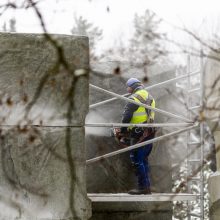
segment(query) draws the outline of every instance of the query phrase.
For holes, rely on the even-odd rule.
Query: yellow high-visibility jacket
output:
[[[147,111],[145,107],[139,106],[139,108],[134,112],[130,122],[131,123],[137,124],[147,122],[150,120],[148,119],[154,120],[155,113],[153,110],[147,109]],[[155,108],[155,101],[149,93],[144,89],[139,89],[141,90],[137,90],[134,94],[132,94],[130,98],[132,98],[135,102],[139,103],[143,103],[144,104],[149,105],[154,108]]]

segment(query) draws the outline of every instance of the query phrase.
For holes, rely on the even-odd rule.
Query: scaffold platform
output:
[[[156,193],[144,195],[132,195],[125,193],[117,193],[113,194],[109,193],[89,193],[88,196],[91,200],[93,202],[149,202],[155,202],[174,201],[196,201],[199,197],[200,196],[196,194],[180,193]]]

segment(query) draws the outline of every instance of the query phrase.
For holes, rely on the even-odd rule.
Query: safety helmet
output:
[[[126,83],[127,87],[132,87],[132,85],[136,84],[140,85],[141,83],[141,81],[136,78],[132,78],[128,79],[128,81]]]

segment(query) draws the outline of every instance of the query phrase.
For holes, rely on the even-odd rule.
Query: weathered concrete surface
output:
[[[220,169],[219,165],[220,161],[219,149],[220,145],[220,131],[218,127],[217,129],[215,129],[213,133],[215,141],[216,151],[217,171],[212,175],[210,177],[208,181],[208,188],[210,196],[210,218],[211,220],[215,220],[220,219],[220,187],[219,189],[220,183]]]
[[[15,137],[13,133],[9,132],[1,143],[1,151],[0,155],[2,159],[1,170],[0,174],[1,178],[1,193],[10,200],[17,203],[21,207],[22,219],[46,219],[71,219],[72,215],[70,207],[71,205],[74,211],[75,219],[88,219],[89,203],[87,199],[85,179],[85,168],[83,164],[85,164],[84,137],[84,133],[83,128],[70,128],[70,137],[66,136],[66,128],[54,127],[52,128],[35,128],[41,135],[36,135],[36,139],[32,142],[27,138],[28,134],[20,134]],[[69,139],[71,146],[73,165],[70,168],[68,153],[66,145],[67,138]],[[74,179],[71,179],[72,172],[74,172]],[[18,212],[20,208],[14,209]]]
[[[63,55],[59,56],[56,50],[42,35],[34,34],[0,34],[0,69],[1,111],[0,115],[1,123],[1,131],[0,154],[1,158],[0,173],[0,219],[14,220],[16,218],[27,220],[39,220],[78,219],[87,220],[91,214],[91,207],[86,193],[85,160],[84,129],[84,122],[85,116],[88,111],[88,71],[89,66],[88,39],[84,37],[57,35],[52,36],[62,49]],[[67,64],[68,72],[63,65],[58,64],[63,58]],[[23,110],[34,101],[33,106],[29,112]],[[67,122],[67,118],[71,111],[72,116]],[[73,73],[77,73],[78,78],[73,78]],[[74,94],[72,99],[70,93],[73,89]],[[74,106],[69,102],[73,99]],[[26,118],[23,117],[26,112]]]
[[[220,200],[219,200],[216,202],[212,203],[212,204],[210,208],[210,219],[213,220],[219,220],[220,212],[220,208],[219,210],[220,204]]]
[[[139,202],[112,203],[108,203],[108,202],[103,203],[99,202],[101,203],[93,203],[92,205],[92,209],[96,211],[93,214],[91,220],[111,219],[124,220],[122,219],[135,220],[143,220],[147,219],[154,220],[158,219],[159,220],[163,219],[164,220],[168,220],[172,219],[172,203],[168,202],[143,202],[139,203]]]
[[[87,166],[87,189],[89,193],[118,193],[126,192],[131,189],[136,187],[136,180],[135,173],[131,165],[129,157],[129,153],[125,153],[91,164]],[[172,203],[169,202],[161,203],[154,206],[149,202],[144,204],[145,209],[141,211],[139,206],[143,207],[143,205],[137,204],[134,207],[132,203],[114,204],[105,203],[93,204],[93,213],[92,220],[101,219],[136,219],[140,220],[151,219],[172,219]],[[172,186],[172,180],[171,157],[168,149],[171,147],[168,142],[163,141],[155,144],[149,159],[151,174],[152,189],[156,192],[171,192]],[[114,75],[114,69],[117,68],[117,63],[111,62],[93,66],[95,70],[104,75],[96,74],[90,74],[90,82],[93,84],[114,92],[118,94],[122,94],[126,93],[125,83],[130,76],[138,77],[142,80],[143,75],[138,75],[138,69],[133,69],[129,66],[123,66],[119,65],[121,70],[121,75]],[[91,158],[111,152],[119,149],[114,139],[110,135],[109,128],[86,128],[86,140],[87,158]],[[103,105],[94,109],[91,109],[86,119],[87,122],[120,122],[125,102],[119,100]],[[158,90],[152,90],[151,93],[155,98],[157,107],[162,109],[171,108],[172,99],[169,98],[169,93],[166,91],[167,87],[163,87]],[[148,74],[149,78],[148,86],[156,82],[159,82],[174,76],[174,71],[169,71],[164,74],[159,74],[155,76]],[[90,104],[92,104],[112,97],[103,93],[91,89],[90,94]],[[168,119],[156,113],[156,121],[162,122]],[[166,209],[160,209],[165,203]],[[167,104],[163,107],[161,103]],[[108,206],[113,208],[107,210]],[[158,135],[163,132],[160,131]]]
[[[145,220],[143,219],[152,220],[157,220],[155,219],[162,220],[170,220],[173,213],[168,210],[166,210],[166,213],[162,212],[158,212],[150,213],[147,214],[147,219],[146,216],[146,212],[111,212],[106,215],[105,216],[103,211],[103,213],[94,213],[92,218],[90,219],[93,220],[104,220],[102,219],[109,220],[113,220],[111,219],[118,220],[124,220],[122,219],[131,220]],[[168,212],[170,212],[170,215],[167,215]]]
[[[1,57],[0,64],[1,92],[1,100],[12,104],[13,111],[7,106],[3,106],[4,110],[3,114],[7,116],[4,122],[6,124],[17,124],[19,120],[22,120],[24,113],[23,109],[28,104],[37,96],[38,97],[33,108],[29,114],[29,119],[32,120],[32,124],[55,125],[62,126],[67,124],[66,116],[66,112],[68,105],[67,97],[72,86],[72,76],[71,72],[81,69],[88,70],[89,66],[88,47],[88,39],[85,37],[78,37],[63,35],[52,35],[62,49],[63,54],[59,53],[51,43],[44,39],[42,35],[34,34],[2,34],[0,36],[0,53]],[[84,117],[87,112],[88,106],[87,98],[88,92],[88,72],[85,72],[84,76],[78,77],[78,83],[75,84],[74,92],[78,94],[74,96],[74,101],[76,105],[74,108],[71,124],[82,126],[84,123]],[[70,69],[68,73],[62,65],[58,65],[63,58]]]
[[[205,100],[207,108],[205,112],[205,116],[207,117],[207,121],[210,127],[215,140],[216,159],[217,165],[217,170],[210,178],[208,183],[208,187],[210,195],[210,219],[215,220],[220,219],[220,163],[220,130],[219,121],[220,113],[219,109],[220,105],[220,101],[219,97],[220,95],[219,90],[220,86],[220,82],[219,78],[220,74],[220,69],[219,54],[214,53],[210,55],[218,59],[209,60],[207,61],[205,71],[205,76],[204,80],[205,86],[205,95],[206,99]]]

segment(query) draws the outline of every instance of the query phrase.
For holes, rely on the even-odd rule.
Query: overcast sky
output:
[[[132,21],[135,13],[143,14],[146,9],[150,9],[156,13],[156,14],[167,22],[162,27],[163,31],[168,31],[174,38],[178,38],[180,35],[173,31],[168,24],[182,26],[184,25],[188,28],[198,31],[208,32],[213,31],[219,26],[218,21],[220,21],[220,12],[218,4],[219,0],[186,0],[182,1],[172,0],[89,0],[41,0],[40,7],[50,33],[70,34],[74,19],[74,14],[78,16],[82,15],[97,26],[103,29],[104,39],[100,45],[103,47],[107,47],[113,45],[118,38],[118,37],[127,40],[133,31]],[[38,21],[32,10],[8,10],[1,18],[0,23],[1,27],[7,19],[14,17],[17,21],[17,28],[18,32],[40,32],[42,31]],[[108,7],[110,11],[106,11]]]

